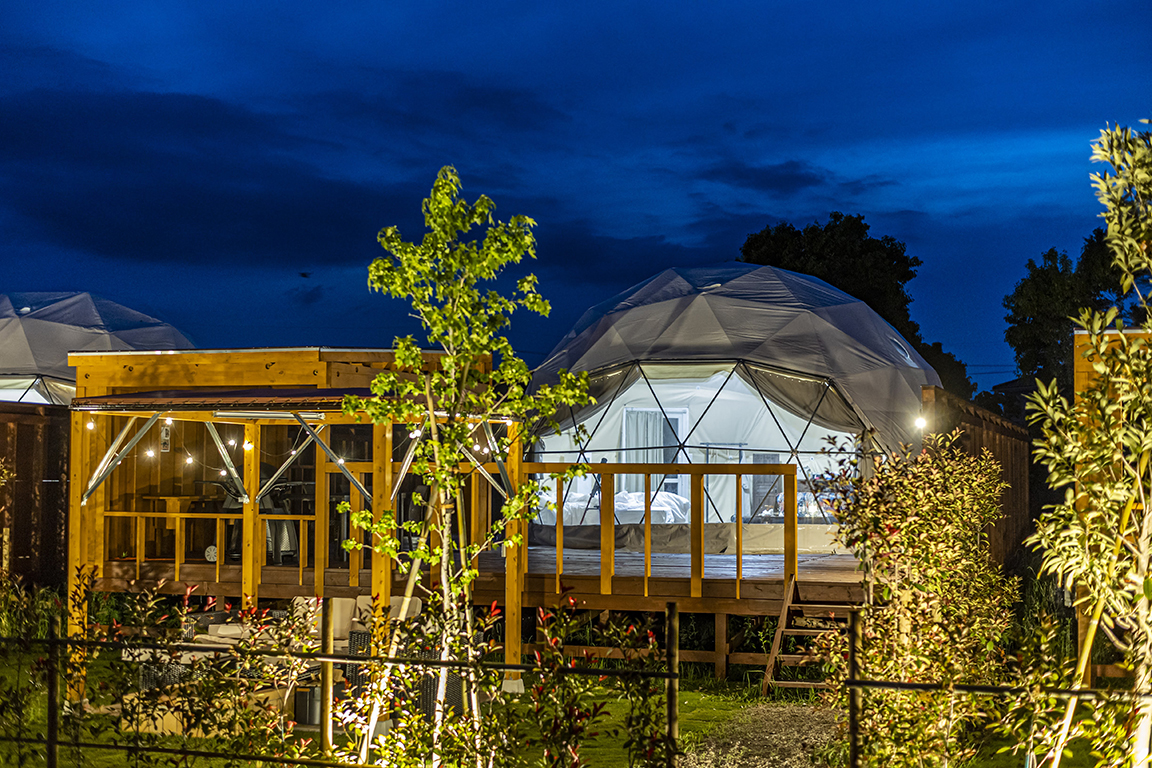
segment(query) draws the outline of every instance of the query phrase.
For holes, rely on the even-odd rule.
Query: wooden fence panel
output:
[[[1032,522],[1029,510],[1029,436],[1027,430],[983,408],[953,395],[938,387],[924,386],[922,390],[922,413],[927,422],[925,432],[946,433],[958,428],[963,431],[959,444],[961,448],[972,455],[978,455],[985,447],[1001,465],[1002,478],[1008,486],[1001,499],[1004,518],[989,530],[989,543],[993,559],[1001,565],[1007,565],[1020,548],[1021,543],[1032,531]]]
[[[15,479],[5,488],[0,490],[0,566],[27,581],[46,585],[63,583],[66,553],[66,523],[68,488],[69,410],[63,406],[0,402],[0,458],[4,458],[16,472]]]

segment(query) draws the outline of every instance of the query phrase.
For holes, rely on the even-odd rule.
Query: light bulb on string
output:
[[[220,475],[223,476],[227,476],[227,470],[225,469],[221,469],[220,471]]]
[[[344,458],[340,458],[337,460],[337,464],[339,465],[343,465],[345,464],[345,460]]]
[[[155,456],[155,452],[153,449],[149,449],[145,451],[145,455],[150,458],[154,457]]]
[[[95,425],[94,421],[91,420],[86,423],[86,428],[91,431],[95,429]]]
[[[243,444],[243,450],[247,451],[251,451],[254,447],[253,443],[249,441],[245,441]]]
[[[173,419],[170,417],[166,417],[165,420],[165,424],[169,426],[173,425]]]
[[[188,455],[185,460],[185,463],[189,465],[193,464],[194,460],[192,456]]]
[[[235,447],[236,443],[235,439],[228,439],[227,444],[231,447]]]

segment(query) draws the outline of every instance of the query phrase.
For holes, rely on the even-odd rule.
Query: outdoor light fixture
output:
[[[926,428],[927,424],[926,419],[922,417],[918,417],[915,421],[915,425],[917,428],[922,430]]]

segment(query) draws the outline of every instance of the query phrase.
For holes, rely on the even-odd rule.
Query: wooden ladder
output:
[[[857,606],[851,603],[804,603],[799,600],[796,576],[790,576],[786,585],[780,614],[764,675],[761,691],[762,696],[767,695],[770,686],[785,688],[825,689],[830,687],[825,681],[810,681],[776,680],[777,667],[801,667],[811,662],[806,653],[781,653],[785,636],[810,638],[836,631],[846,631],[849,610]]]

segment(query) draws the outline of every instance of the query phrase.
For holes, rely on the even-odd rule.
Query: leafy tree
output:
[[[801,230],[786,222],[749,235],[741,248],[742,260],[748,263],[773,266],[815,276],[865,302],[913,345],[940,376],[945,389],[965,399],[972,398],[976,386],[968,379],[965,365],[951,354],[944,351],[939,343],[927,344],[922,340],[919,325],[910,318],[909,307],[912,300],[905,287],[915,277],[922,260],[907,253],[905,244],[889,236],[877,239],[869,235],[869,226],[861,215],[849,216],[834,211],[826,224],[813,223]]]
[[[422,207],[427,231],[420,242],[405,242],[396,227],[383,228],[377,239],[390,256],[378,258],[369,266],[369,286],[375,290],[409,302],[437,355],[429,361],[411,336],[394,340],[395,369],[377,375],[369,398],[347,397],[345,412],[366,414],[375,422],[405,424],[416,442],[412,468],[428,488],[423,523],[405,525],[420,537],[409,568],[405,598],[418,590],[437,607],[438,649],[441,660],[477,661],[490,650],[483,642],[462,642],[462,638],[480,638],[481,625],[473,614],[470,586],[477,575],[473,559],[500,535],[511,548],[525,544],[518,535],[503,536],[509,524],[533,514],[538,485],[523,481],[504,502],[502,516],[484,541],[469,541],[463,518],[466,474],[461,468],[487,463],[488,452],[505,457],[521,445],[516,426],[528,419],[557,412],[560,405],[587,404],[587,375],[562,374],[558,383],[529,394],[530,371],[501,333],[519,308],[546,316],[551,307],[538,291],[535,275],[520,277],[510,298],[484,286],[496,280],[504,267],[536,255],[532,219],[516,215],[505,223],[494,220],[494,202],[482,195],[472,205],[460,198],[460,181],[454,168],[444,167]],[[399,546],[393,512],[376,521],[370,512],[360,512],[353,517],[354,524],[372,532],[378,556],[396,558]],[[443,758],[446,741],[463,726],[450,724],[444,706],[448,668],[439,669],[437,701],[431,732],[433,766]],[[475,684],[471,686],[470,727],[463,738],[478,741],[484,731]],[[359,762],[364,762],[375,727],[371,721],[363,732]],[[423,563],[432,567],[431,589],[418,584]],[[509,423],[508,431],[489,433],[485,426],[497,420]],[[389,650],[394,653],[399,641],[398,630],[392,634]]]
[[[1030,402],[1030,419],[1042,430],[1035,451],[1049,471],[1050,484],[1064,490],[1064,499],[1040,516],[1032,542],[1043,547],[1043,569],[1067,584],[1075,583],[1083,589],[1082,608],[1092,612],[1076,667],[1077,686],[1087,667],[1096,633],[1102,630],[1123,655],[1134,676],[1133,690],[1146,691],[1152,687],[1152,395],[1147,386],[1152,377],[1152,323],[1147,320],[1148,296],[1143,286],[1152,272],[1152,133],[1116,127],[1104,130],[1093,146],[1093,160],[1109,164],[1110,170],[1092,177],[1107,226],[1104,237],[1121,277],[1120,291],[1133,297],[1136,313],[1144,317],[1141,334],[1126,334],[1120,306],[1101,312],[1088,306],[1081,310],[1077,325],[1084,330],[1094,378],[1071,403],[1056,383],[1040,383]],[[1125,700],[1097,708],[1091,730],[1102,765],[1146,765],[1152,739],[1152,704]],[[1062,747],[1070,733],[1077,700],[1070,699],[1049,757],[1054,768],[1059,765]]]
[[[1061,391],[1070,392],[1072,384],[1073,316],[1081,307],[1100,311],[1117,304],[1128,317],[1132,316],[1133,306],[1125,306],[1125,295],[1120,291],[1121,275],[1113,265],[1103,229],[1097,228],[1085,241],[1075,265],[1067,253],[1053,248],[1041,255],[1039,264],[1030,258],[1026,265],[1027,274],[1003,300],[1008,326],[1004,335],[1005,340],[1014,350],[1018,372],[1028,379],[1055,380]]]
[[[999,501],[1003,487],[998,464],[986,450],[977,458],[954,447],[960,432],[947,435],[927,435],[921,452],[895,455],[877,465],[867,477],[850,463],[826,481],[839,527],[836,537],[860,560],[865,598],[859,618],[863,646],[858,656],[860,678],[913,683],[994,684],[1004,672],[999,642],[1009,627],[1015,586],[990,559],[984,529],[1001,517]],[[862,752],[866,765],[901,766],[949,766],[972,756],[971,726],[981,718],[981,702],[955,691],[921,692],[870,690],[863,693],[860,725],[866,737]],[[845,639],[832,633],[824,638],[825,658],[839,674],[833,678],[841,700],[847,695],[843,687]]]

